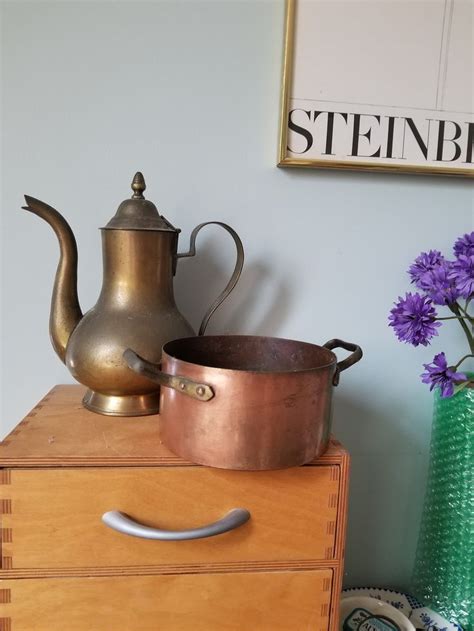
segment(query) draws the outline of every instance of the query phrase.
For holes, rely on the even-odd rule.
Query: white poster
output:
[[[289,0],[288,5],[283,96],[280,165],[324,166],[456,174],[473,176],[474,132],[474,45],[473,28],[474,0]]]

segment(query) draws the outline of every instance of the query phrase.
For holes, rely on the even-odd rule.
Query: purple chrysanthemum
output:
[[[440,326],[440,323],[435,321],[437,314],[433,306],[430,298],[421,295],[417,293],[412,294],[408,292],[404,298],[399,297],[399,301],[395,305],[390,312],[389,321],[389,326],[393,327],[396,335],[400,341],[412,344],[415,347],[421,344],[427,347],[430,339],[438,334],[436,328]]]
[[[459,298],[460,293],[456,286],[455,279],[451,276],[452,268],[452,263],[449,261],[443,261],[433,269],[422,276],[420,282],[424,290],[432,300],[434,304],[440,305],[453,304]]]
[[[469,234],[465,234],[457,239],[454,245],[454,253],[457,258],[461,255],[468,256],[474,256],[474,231]]]
[[[418,256],[410,267],[408,271],[412,281],[419,289],[426,289],[423,285],[423,277],[429,272],[436,268],[445,260],[440,251],[435,250],[431,250],[427,253],[423,252]]]
[[[457,290],[460,296],[467,299],[474,294],[474,255],[468,256],[461,254],[452,264],[450,273],[450,277],[454,282]]]
[[[430,384],[430,391],[436,387],[440,387],[440,396],[443,398],[451,397],[454,393],[454,386],[462,382],[467,381],[467,375],[463,373],[458,373],[455,369],[448,367],[445,353],[441,352],[434,357],[432,364],[422,364],[427,371],[421,375],[422,382],[426,384]]]

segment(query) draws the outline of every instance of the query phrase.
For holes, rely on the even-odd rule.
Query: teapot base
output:
[[[130,417],[157,414],[159,410],[160,393],[158,389],[156,392],[138,395],[125,395],[117,396],[96,392],[88,389],[82,401],[84,407],[96,413],[112,416]]]

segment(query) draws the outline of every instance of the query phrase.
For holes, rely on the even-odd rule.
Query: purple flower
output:
[[[410,267],[408,271],[412,281],[419,289],[425,289],[423,282],[423,278],[426,274],[439,266],[445,260],[440,251],[435,250],[431,250],[427,253],[423,252],[418,256]]]
[[[443,261],[437,266],[422,276],[420,280],[420,284],[432,300],[434,304],[440,305],[453,304],[459,298],[460,293],[456,286],[455,279],[451,276],[452,268],[452,263],[448,261]]]
[[[457,290],[460,296],[467,299],[474,293],[474,255],[468,256],[461,254],[452,264],[451,270],[449,275],[454,282]]]
[[[440,394],[442,398],[452,397],[454,390],[454,386],[459,383],[467,380],[466,374],[462,373],[458,373],[452,368],[448,367],[445,353],[441,352],[434,357],[432,364],[422,364],[427,371],[421,375],[422,383],[430,384],[430,392],[436,387],[440,387]]]
[[[454,253],[457,258],[461,255],[470,256],[474,256],[474,231],[469,234],[465,234],[461,237],[458,238],[454,245]]]
[[[433,306],[430,298],[421,295],[417,293],[412,294],[408,292],[404,299],[399,296],[399,301],[390,312],[389,321],[389,326],[393,327],[399,340],[411,344],[416,347],[420,344],[427,346],[431,338],[438,335],[436,330],[441,324],[435,321],[437,314]]]

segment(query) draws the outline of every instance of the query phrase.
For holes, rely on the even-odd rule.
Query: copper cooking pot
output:
[[[226,335],[183,338],[166,343],[163,348],[161,368],[145,360],[129,349],[123,355],[131,369],[165,387],[161,388],[160,411],[161,434],[164,444],[184,459],[201,464],[226,469],[257,470],[278,469],[305,464],[322,454],[328,446],[331,422],[332,387],[338,384],[340,373],[361,359],[362,351],[358,345],[334,339],[321,346],[303,342],[271,337]],[[331,349],[339,347],[351,351],[351,355],[340,363]]]

